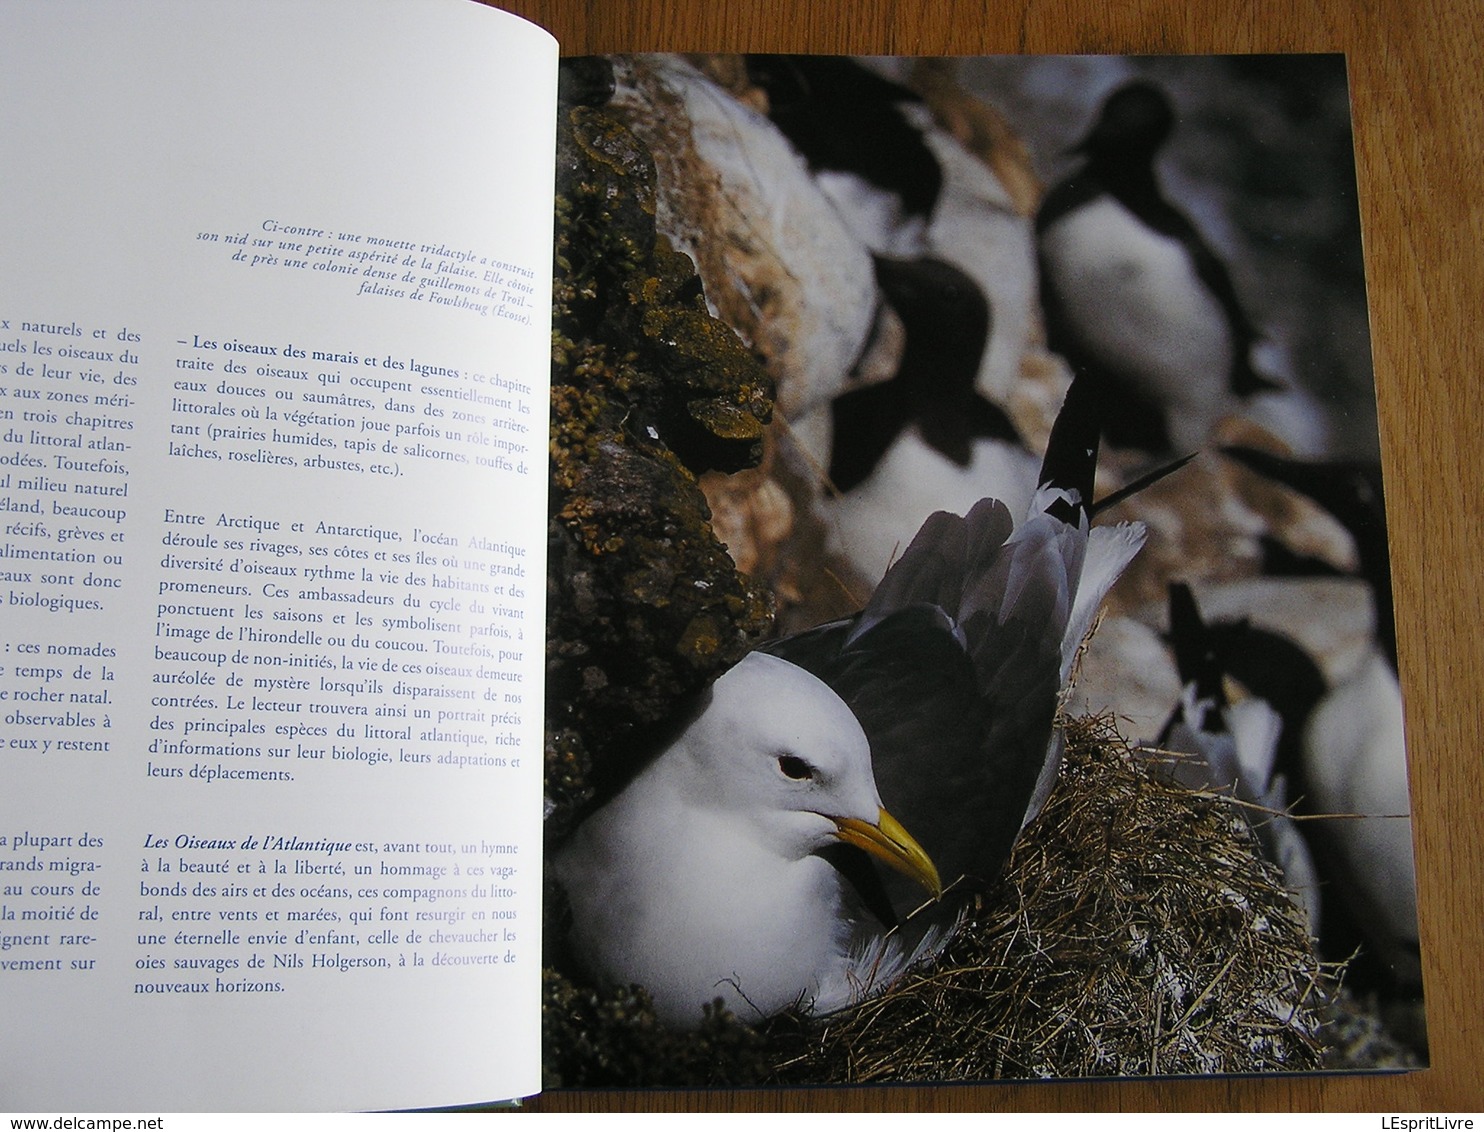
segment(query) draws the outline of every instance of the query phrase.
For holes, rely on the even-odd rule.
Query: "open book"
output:
[[[778,61],[640,59],[573,67],[559,132],[557,44],[533,25],[462,0],[222,7],[150,0],[142,4],[22,3],[5,11],[0,39],[0,248],[0,548],[4,786],[0,798],[0,1105],[10,1109],[371,1109],[460,1105],[533,1094],[542,1087],[543,917],[550,920],[548,1000],[547,1076],[567,1084],[601,1080],[566,1055],[611,992],[567,938],[569,891],[544,902],[545,860],[670,737],[687,704],[770,628],[799,630],[856,610],[928,513],[995,495],[1023,514],[1069,371],[1040,339],[1033,214],[1049,180],[1002,117],[909,64],[874,64],[911,159],[938,167],[938,187],[877,185],[810,149],[811,128],[777,113],[815,79]],[[1254,478],[1211,510],[1242,500],[1240,568],[1173,569],[1206,529],[1155,555],[1084,658],[1075,709],[1130,713],[1131,737],[1170,747],[1172,712],[1194,731],[1208,709],[1167,656],[1168,678],[1135,681],[1119,640],[1160,647],[1168,580],[1189,577],[1210,623],[1314,601],[1264,591],[1249,602],[1222,581],[1262,587],[1261,538],[1294,535],[1288,568],[1360,572],[1355,541],[1317,508]],[[909,291],[950,278],[988,303],[957,425],[910,395],[896,424],[872,408],[848,453],[849,399],[962,347],[922,344]],[[1323,434],[1358,401],[1338,371],[1366,367],[1363,309],[1323,389],[1291,380],[1315,349],[1302,324],[1319,271],[1268,296],[1259,334],[1233,315],[1229,335],[1315,408],[1298,422]],[[1095,97],[1037,105],[1042,76],[977,74],[1023,131],[1085,127],[1128,64],[1082,65]],[[1332,580],[1351,637],[1322,656],[1327,690],[1363,670],[1370,654],[1365,583]],[[1348,149],[1313,164],[1342,197],[1313,222],[1332,224],[1344,281],[1359,285]],[[629,256],[625,310],[596,341],[573,329],[599,305],[582,272]],[[1266,778],[1252,798],[1204,757],[1200,793],[1281,817],[1294,798]],[[707,1048],[757,1049],[746,987],[734,981]],[[1375,444],[1369,393],[1353,434],[1283,449],[1328,459]],[[1264,1002],[1299,1045],[1320,1046],[1314,1001]],[[1311,969],[1301,882],[1275,872],[1266,868]],[[661,353],[684,391],[606,419],[652,379]],[[1256,120],[1304,85],[1245,71]],[[1202,1027],[1210,986],[1171,987],[1184,970],[1150,975]],[[1285,123],[1344,108],[1343,70]],[[651,1058],[692,1045],[684,1019],[673,1047],[637,999]],[[1152,445],[1128,437],[1110,475],[1132,483]],[[986,268],[953,267],[956,254],[993,228]],[[1166,78],[1204,110],[1202,76],[1172,66]],[[1222,435],[1256,467],[1262,444],[1241,429]],[[1207,425],[1267,387],[1237,385]],[[1207,195],[1199,227],[1220,229],[1220,200]],[[1223,271],[1199,271],[1230,313]],[[1135,520],[1175,507],[1176,486]],[[1187,442],[1176,413],[1164,446]]]

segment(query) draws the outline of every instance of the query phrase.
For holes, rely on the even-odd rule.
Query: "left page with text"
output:
[[[205,5],[154,0],[131,4],[15,3],[0,17],[0,749],[0,1109],[181,1110],[426,1107],[525,1095],[539,1089],[540,778],[546,429],[556,44],[536,26],[462,0]]]

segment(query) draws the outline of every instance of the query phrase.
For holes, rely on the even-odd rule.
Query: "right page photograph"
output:
[[[544,1066],[547,1087],[781,1085],[1408,1070],[1428,1065],[1406,752],[1344,56],[862,58],[752,55],[647,55],[564,60],[558,163],[548,644]]]

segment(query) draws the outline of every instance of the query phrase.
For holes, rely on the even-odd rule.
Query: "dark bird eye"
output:
[[[783,755],[778,757],[778,766],[782,773],[790,779],[805,780],[813,778],[814,772],[807,762],[800,758],[790,755]]]

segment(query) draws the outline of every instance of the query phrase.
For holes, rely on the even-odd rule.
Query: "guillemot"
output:
[[[1282,387],[1253,368],[1250,351],[1259,336],[1243,307],[1227,269],[1188,217],[1166,198],[1160,186],[1154,161],[1176,125],[1176,115],[1167,95],[1151,83],[1136,80],[1117,89],[1105,101],[1095,125],[1074,151],[1085,158],[1081,166],[1048,193],[1037,215],[1042,302],[1049,345],[1079,373],[1086,373],[1110,390],[1106,435],[1116,444],[1159,452],[1200,447],[1215,420],[1243,399]]]

